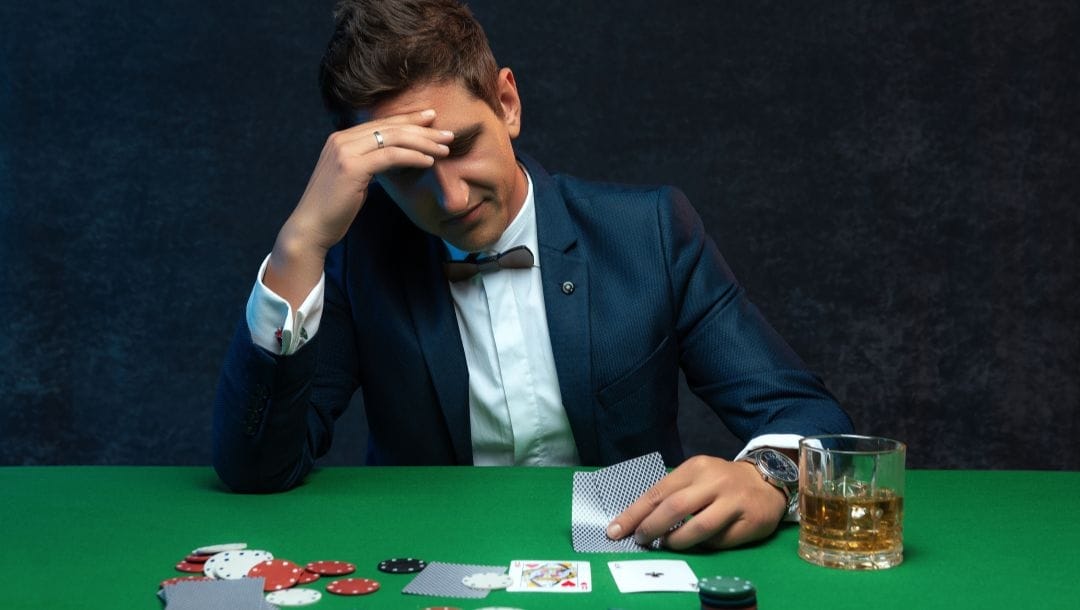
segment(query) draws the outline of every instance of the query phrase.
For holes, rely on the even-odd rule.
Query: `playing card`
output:
[[[578,593],[586,593],[592,591],[591,567],[589,562],[549,560],[514,560],[510,567],[510,575],[513,579],[513,584],[506,590],[512,592]]]
[[[267,610],[276,608],[263,598],[263,578],[246,578],[235,580],[215,580],[182,582],[162,588],[159,594],[165,602],[165,610]]]
[[[606,529],[609,523],[647,490],[667,474],[660,453],[654,453],[622,462],[594,472],[573,472],[572,511],[572,538],[574,550],[578,552],[641,552],[659,548],[660,543],[657,539],[648,547],[637,545],[632,536],[614,542],[606,537]]]
[[[657,451],[646,455],[609,466],[593,473],[596,485],[603,507],[614,518],[666,475],[666,469],[662,457]]]
[[[467,576],[480,573],[505,573],[505,566],[497,566],[458,564],[435,562],[430,562],[401,592],[407,594],[463,598],[482,598],[487,596],[490,591],[471,588],[463,584],[462,580]]]
[[[686,562],[681,560],[640,560],[636,561],[619,561],[607,563],[620,593],[671,591],[697,592],[698,579]]]

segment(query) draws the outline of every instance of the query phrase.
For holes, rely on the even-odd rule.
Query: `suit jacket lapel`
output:
[[[453,303],[441,263],[443,258],[441,241],[417,230],[423,243],[416,246],[427,251],[416,262],[413,281],[406,281],[407,299],[417,335],[448,429],[454,449],[456,463],[469,465],[473,463],[468,396],[468,371]]]
[[[588,266],[583,252],[578,249],[577,233],[566,209],[566,205],[554,180],[531,158],[518,153],[518,158],[525,166],[533,180],[541,274],[551,343],[564,407],[573,431],[580,458],[584,464],[599,464],[600,460],[591,388]]]
[[[551,342],[561,394],[582,464],[600,464],[600,459],[591,386],[588,266],[584,254],[577,249],[577,234],[558,188],[551,177],[532,159],[520,154],[518,158],[525,166],[533,180],[543,289]],[[426,243],[426,258],[416,261],[414,281],[406,281],[407,298],[419,341],[448,427],[458,463],[471,464],[473,459],[468,398],[468,372],[453,304],[442,268],[442,244],[439,239],[418,231]],[[563,288],[568,281],[573,289]]]

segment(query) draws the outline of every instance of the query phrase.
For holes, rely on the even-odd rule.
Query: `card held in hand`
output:
[[[666,475],[666,468],[659,453],[655,452],[591,472],[575,472],[573,476],[572,509],[572,535],[573,549],[577,552],[642,552],[660,547],[659,539],[647,547],[637,545],[632,536],[616,541],[610,540],[605,533],[610,522],[645,492]]]

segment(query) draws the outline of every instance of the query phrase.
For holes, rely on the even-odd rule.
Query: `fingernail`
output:
[[[612,540],[616,540],[620,539],[622,532],[622,527],[617,523],[612,522],[607,528],[606,533],[608,538]]]
[[[434,117],[436,113],[434,109],[428,109],[426,110],[425,110],[420,113],[421,117],[425,118],[429,118]]]
[[[452,137],[454,136],[454,132],[452,131],[443,130],[440,133],[445,136]]]
[[[642,546],[648,546],[653,541],[649,539],[639,530],[635,532],[634,537],[635,543]]]

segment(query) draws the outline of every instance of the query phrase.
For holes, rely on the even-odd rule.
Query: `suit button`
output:
[[[562,282],[561,288],[562,292],[567,295],[571,295],[575,290],[575,286],[573,282],[569,281]]]

